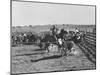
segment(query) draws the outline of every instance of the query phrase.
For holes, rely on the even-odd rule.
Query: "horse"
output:
[[[66,56],[67,55],[68,56],[71,51],[71,50],[73,46],[73,45],[72,41],[67,39],[66,41],[67,36],[66,38],[64,37],[66,39],[63,39],[59,38],[58,41],[58,46],[59,52],[60,52],[62,56]]]

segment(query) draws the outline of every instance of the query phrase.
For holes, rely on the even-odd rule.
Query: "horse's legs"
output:
[[[66,50],[66,48],[63,48],[64,54],[65,57],[67,55]]]
[[[61,53],[61,48],[58,44],[58,52]]]
[[[62,47],[61,48],[61,56],[65,56],[66,54],[66,49]]]
[[[48,50],[49,45],[47,44],[45,44],[45,49],[47,52],[48,54],[49,52],[49,48]]]

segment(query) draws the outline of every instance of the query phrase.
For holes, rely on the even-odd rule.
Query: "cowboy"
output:
[[[57,41],[57,39],[56,34],[57,36],[58,27],[57,29],[55,25],[54,24],[52,28],[50,28],[50,29],[52,33],[52,34]]]
[[[61,29],[59,34],[58,35],[58,41],[59,47],[62,47],[63,45],[64,40],[64,36],[67,32],[63,29]]]
[[[79,31],[77,27],[75,30],[75,34],[79,33]]]

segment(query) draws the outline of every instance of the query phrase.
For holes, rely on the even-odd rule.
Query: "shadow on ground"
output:
[[[56,59],[62,57],[61,55],[52,55],[54,56],[45,57],[35,60],[29,60],[32,62],[36,62],[44,60],[52,59]]]

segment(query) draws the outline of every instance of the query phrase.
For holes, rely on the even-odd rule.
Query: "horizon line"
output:
[[[54,25],[97,25],[95,24],[45,24],[37,25],[39,24],[35,25],[16,25],[18,26],[14,25],[16,26],[12,25],[10,26],[15,27],[19,26],[21,27],[28,26],[33,26],[31,27],[37,26],[41,26]]]

